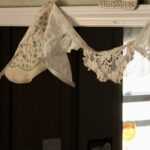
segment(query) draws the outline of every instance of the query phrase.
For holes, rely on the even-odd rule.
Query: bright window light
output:
[[[129,103],[131,102],[127,103],[123,103],[123,121],[130,120],[135,120],[133,121],[138,120],[150,120],[150,101],[146,102],[135,102]]]
[[[123,77],[123,124],[124,122],[123,135],[124,139],[123,140],[123,150],[150,150],[150,98],[150,61],[149,61],[140,54],[137,51],[134,56],[134,59],[128,64]],[[136,125],[133,127],[134,123]],[[125,125],[125,123],[129,123]]]

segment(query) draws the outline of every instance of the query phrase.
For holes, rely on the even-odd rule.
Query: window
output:
[[[140,54],[137,51],[134,56],[134,58],[128,65],[124,73],[123,82],[123,150],[142,150],[146,148],[146,150],[150,149],[150,141],[149,143],[150,135],[150,61],[149,61]],[[126,42],[130,40],[137,34],[139,29],[132,29],[126,28],[124,34],[124,41]]]

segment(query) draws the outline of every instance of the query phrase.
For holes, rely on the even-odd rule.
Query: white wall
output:
[[[45,2],[49,1],[51,0],[0,0],[0,5],[1,7],[10,6],[39,6]],[[59,0],[62,6],[63,5],[96,5],[98,4],[98,0]]]

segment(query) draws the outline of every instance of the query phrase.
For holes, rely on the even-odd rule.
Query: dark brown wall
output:
[[[0,82],[0,142],[0,150],[42,150],[42,143],[43,139],[52,138],[61,138],[62,144],[62,150],[87,150],[87,146],[88,140],[97,139],[101,139],[109,137],[113,139],[113,146],[114,150],[119,150],[120,142],[121,116],[121,108],[120,87],[112,83],[113,82],[102,83],[97,80],[95,74],[86,70],[88,69],[83,66],[82,57],[82,52],[73,52],[68,55],[72,66],[73,76],[76,83],[76,88],[72,88],[60,81],[49,72],[47,71],[39,75],[29,84],[23,84],[19,85],[11,83],[4,77]],[[98,50],[103,49],[108,49],[121,44],[122,40],[122,29],[108,28],[77,28],[77,30],[80,34],[89,44],[89,45]],[[28,28],[4,28],[0,28],[0,68],[3,68],[14,53],[19,42]]]
[[[9,128],[10,122],[10,89],[10,85],[9,81],[5,80],[0,80],[0,149],[4,150],[8,150],[9,148],[10,136],[9,138],[10,132],[10,126]],[[2,69],[9,60],[10,58],[10,28],[0,28],[0,62],[0,69]]]
[[[109,81],[105,83],[99,82],[96,77],[96,74],[91,71],[87,71],[87,68],[84,67],[82,61],[82,54],[80,54],[79,77],[79,150],[87,150],[88,140],[99,140],[107,138],[111,138],[113,143],[113,150],[120,150],[121,145],[121,134],[121,98],[121,86],[113,83]],[[80,34],[90,46],[99,51],[110,49],[114,47],[122,44],[122,29],[118,28],[80,28],[79,31]]]
[[[76,99],[76,90],[65,84],[52,75],[50,72],[46,71],[45,72],[36,77],[30,84],[16,84],[9,82],[4,76],[0,82],[0,86],[1,90],[0,94],[0,98],[1,106],[0,104],[1,111],[0,118],[1,122],[0,127],[0,150],[42,150],[42,143],[44,139],[61,138],[62,145],[62,149],[70,149],[71,143],[71,138],[75,138],[74,134],[76,134],[75,130],[71,135],[71,130],[72,122],[74,122],[76,116],[75,112],[76,102],[74,102]],[[27,28],[1,28],[0,36],[1,40],[0,51],[0,55],[1,61],[0,65],[1,70],[7,63],[13,55],[21,39],[25,33]],[[75,64],[77,55],[75,53],[69,56],[73,67],[73,72],[77,73]],[[70,120],[72,116],[74,119]]]

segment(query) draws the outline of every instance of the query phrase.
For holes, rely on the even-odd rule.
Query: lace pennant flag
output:
[[[110,8],[125,9],[135,9],[136,8],[138,4],[138,0],[99,0],[99,6],[101,6],[103,8]]]

